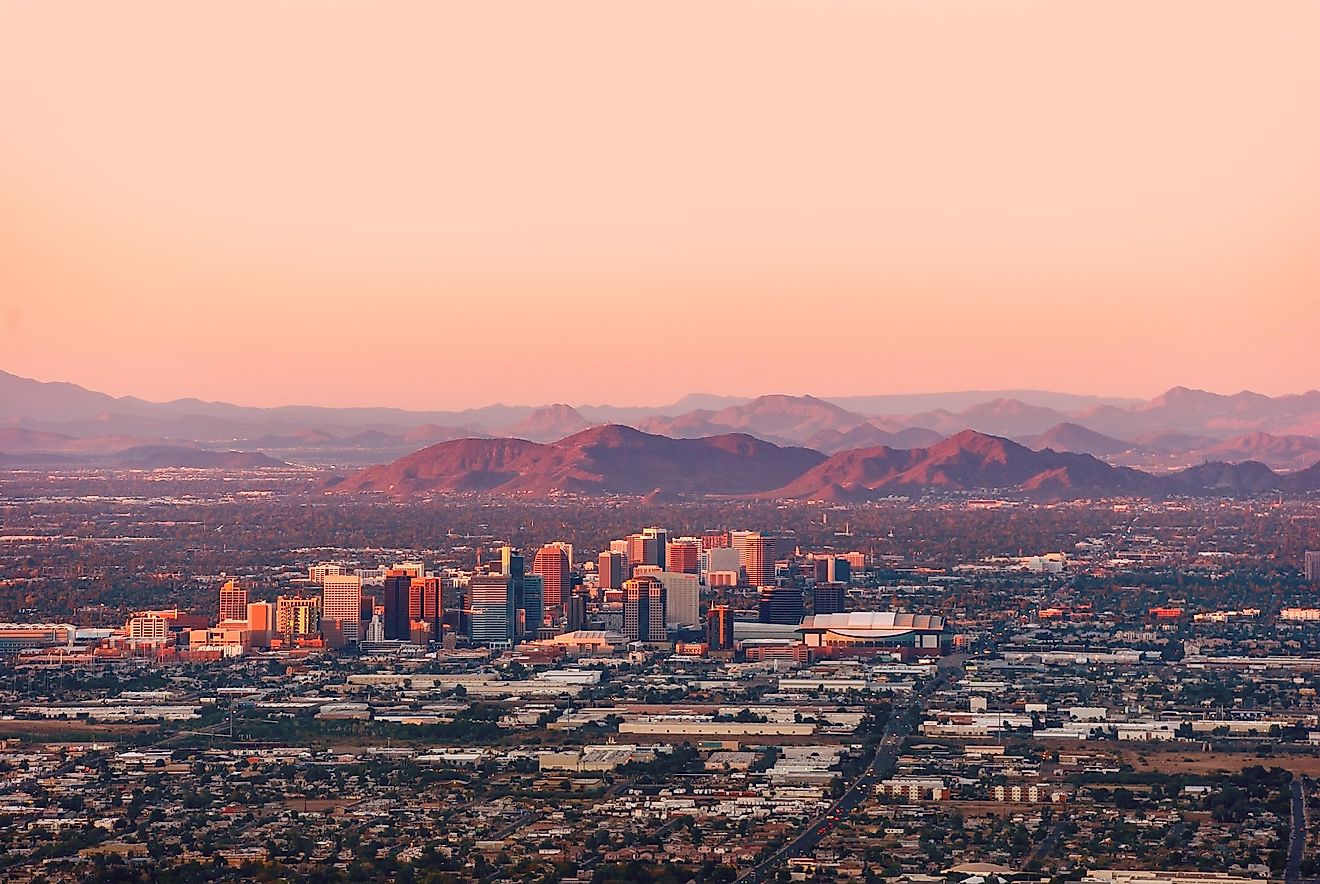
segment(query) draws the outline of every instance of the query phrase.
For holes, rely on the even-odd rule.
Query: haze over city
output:
[[[1320,12],[1313,3],[1279,3],[1251,11],[1232,3],[1105,4],[885,5],[679,4],[648,11],[604,2],[516,8],[400,3],[387,12],[350,4],[229,4],[222,12],[184,3],[5,4],[0,45],[0,332],[7,371],[159,400],[190,396],[256,405],[304,404],[460,408],[500,401],[659,404],[691,392],[857,394],[1021,387],[1149,398],[1174,385],[1280,394],[1315,387],[1320,181],[1320,65],[1313,48]],[[519,358],[496,355],[516,341]]]

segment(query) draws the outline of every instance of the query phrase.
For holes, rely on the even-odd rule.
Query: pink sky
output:
[[[0,369],[155,399],[192,395],[251,404],[375,404],[443,408],[499,401],[658,403],[688,392],[850,394],[1020,387],[1148,396],[1176,384],[1277,394],[1320,385],[1320,3],[663,3],[309,3],[5,3],[0,21]]]

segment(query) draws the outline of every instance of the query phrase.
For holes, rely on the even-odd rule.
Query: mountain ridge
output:
[[[397,459],[424,443],[466,438],[520,436],[547,444],[594,425],[623,424],[674,438],[699,438],[742,432],[779,446],[812,448],[829,455],[863,447],[923,447],[967,429],[1064,451],[1094,454],[1114,465],[1164,472],[1211,460],[1258,460],[1274,469],[1304,470],[1320,446],[1320,391],[1272,397],[1245,390],[1227,395],[1178,386],[1146,401],[1032,391],[1002,391],[838,397],[774,394],[747,398],[696,393],[659,407],[554,404],[540,407],[498,404],[456,411],[412,411],[396,408],[296,406],[260,408],[189,398],[157,403],[130,396],[117,398],[66,382],[42,382],[0,371],[0,428],[69,437],[86,443],[50,441],[46,448],[16,435],[0,436],[0,453],[41,454],[127,446],[127,440],[217,450],[237,449],[265,451],[282,459],[321,464],[370,464]]]
[[[550,444],[516,439],[466,440],[439,443],[389,464],[366,468],[349,477],[335,480],[327,487],[338,492],[379,492],[401,497],[420,493],[481,491],[499,494],[648,494],[658,490],[674,493],[752,494],[776,486],[825,459],[823,454],[804,448],[784,448],[742,433],[695,439],[671,439],[619,425],[593,427]]]
[[[377,493],[400,497],[437,493],[630,495],[663,494],[836,501],[860,501],[916,491],[972,492],[995,491],[1038,497],[1061,498],[1320,490],[1320,462],[1297,474],[1281,476],[1258,462],[1205,464],[1163,477],[1107,463],[1089,454],[1031,449],[1014,441],[967,429],[926,448],[898,449],[883,446],[845,451],[828,457],[814,450],[779,446],[746,434],[727,434],[697,439],[674,439],[618,425],[603,425],[548,444],[516,439],[464,440],[436,444],[396,461],[332,480],[326,489],[338,493]]]

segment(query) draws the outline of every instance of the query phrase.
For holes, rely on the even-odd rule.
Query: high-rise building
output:
[[[398,562],[392,565],[389,570],[401,573],[413,578],[418,578],[425,577],[425,566],[423,562],[419,561],[412,561],[410,562]]]
[[[571,589],[569,559],[566,551],[561,545],[549,544],[539,549],[534,558],[532,572],[542,577],[544,582],[544,604],[547,611],[554,613],[560,609],[567,594]]]
[[[799,563],[798,570],[803,579],[820,583],[827,582],[828,576],[827,562],[824,558],[812,556]]]
[[[626,580],[623,587],[624,601],[624,634],[630,641],[653,642],[663,642],[667,636],[665,621],[665,591],[663,583],[654,576],[643,576]]]
[[[276,623],[276,605],[267,601],[256,601],[248,603],[246,617],[251,644],[256,647],[267,648],[275,631]]]
[[[126,621],[125,631],[129,645],[158,646],[167,644],[170,636],[168,620],[155,614],[145,612],[133,616]]]
[[[697,626],[700,622],[700,587],[697,575],[664,571],[657,575],[665,589],[665,617],[667,626]]]
[[[639,533],[628,534],[624,540],[625,546],[625,554],[629,571],[637,564],[644,563],[646,559],[645,538]]]
[[[667,544],[665,556],[665,571],[679,573],[694,574],[698,573],[700,556],[702,552],[700,539],[692,538],[681,538]]]
[[[1314,583],[1320,583],[1320,551],[1306,551],[1304,557],[1304,574],[1306,581]]]
[[[728,605],[712,605],[707,613],[707,640],[710,650],[728,651],[734,649],[734,612],[732,607]]]
[[[322,618],[320,634],[326,648],[337,650],[345,648],[348,644],[343,629],[343,620]]]
[[[790,587],[762,586],[760,589],[759,622],[768,624],[791,625],[800,625],[805,615],[803,594],[800,589]]]
[[[775,583],[776,539],[756,532],[734,532],[734,547],[739,550],[740,564],[745,574],[747,584],[754,587],[769,586]]]
[[[640,565],[652,565],[660,567],[663,556],[663,548],[658,537],[653,534],[648,535],[644,532],[629,535],[627,539],[627,547],[628,569],[634,569]]]
[[[817,585],[812,589],[813,609],[813,614],[843,613],[846,609],[846,586],[841,583],[822,583]]]
[[[219,621],[242,621],[246,619],[247,615],[248,595],[247,590],[240,586],[236,580],[229,580],[223,584],[219,591]]]
[[[510,577],[502,574],[476,574],[470,578],[465,606],[467,614],[468,636],[475,643],[497,646],[508,646],[515,638],[516,613]]]
[[[645,562],[649,564],[655,564],[660,566],[663,571],[666,567],[666,550],[669,540],[669,533],[667,529],[656,527],[643,528],[642,537],[654,540],[656,560]]]
[[[607,551],[599,554],[597,567],[599,588],[602,592],[608,589],[621,589],[623,582],[626,578],[626,562],[624,554],[616,551]]]
[[[514,640],[521,638],[529,627],[526,617],[527,606],[525,597],[527,574],[524,556],[509,545],[501,547],[500,572],[509,578],[515,614],[514,633]],[[531,629],[539,628],[540,621],[530,624]]]
[[[443,636],[443,616],[444,612],[443,593],[443,580],[439,576],[412,578],[409,594],[409,616],[411,623],[410,630],[414,630],[418,622],[425,623],[433,640],[440,641]]]
[[[566,607],[566,624],[568,631],[577,631],[583,629],[586,623],[587,601],[587,595],[585,589],[579,586],[574,588]]]
[[[553,541],[546,545],[560,548],[564,551],[567,558],[569,569],[572,570],[575,562],[574,555],[574,544],[564,541]]]
[[[523,577],[523,600],[522,615],[523,627],[522,634],[535,638],[538,631],[544,624],[545,615],[544,594],[544,581],[541,575],[532,574]]]
[[[345,644],[353,644],[358,642],[361,636],[362,604],[362,589],[361,578],[355,575],[326,575],[322,583],[322,620],[335,624]]]
[[[827,581],[833,583],[848,584],[851,579],[851,565],[849,559],[842,557],[834,556],[827,559]]]
[[[408,640],[411,632],[411,604],[413,576],[403,569],[392,568],[387,571],[383,584],[383,595],[384,611],[383,624],[384,640]]]
[[[719,531],[717,532],[707,532],[702,535],[701,540],[703,549],[708,550],[718,548],[726,548],[730,546],[730,539],[728,531]]]
[[[321,598],[314,596],[305,597],[299,596],[278,596],[276,603],[276,612],[275,631],[286,641],[313,636],[321,632]]]
[[[741,557],[739,551],[730,547],[720,548],[708,549],[705,554],[707,572],[741,572]]]
[[[512,575],[515,569],[521,570],[522,564],[522,555],[511,545],[506,544],[501,547],[500,553],[501,573],[508,575]]]
[[[324,578],[331,575],[341,575],[346,573],[346,569],[342,565],[331,563],[322,563],[317,565],[309,566],[308,573],[308,581],[320,586],[323,582]]]
[[[386,639],[383,608],[374,612],[372,616],[365,623],[362,641],[370,643],[384,642]]]
[[[454,582],[445,585],[443,591],[443,624],[446,630],[457,636],[468,636],[470,632],[469,615],[467,609],[467,587]]]

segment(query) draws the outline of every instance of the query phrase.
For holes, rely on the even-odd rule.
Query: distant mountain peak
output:
[[[507,428],[505,432],[514,437],[546,442],[555,441],[580,431],[592,425],[575,408],[562,402],[537,408],[521,421]]]
[[[1111,466],[1089,455],[1033,450],[1010,440],[972,430],[963,430],[925,449],[897,450],[886,448],[841,452],[769,496],[802,499],[831,499],[842,488],[852,497],[882,496],[912,489],[963,491],[979,489],[995,489],[1041,494],[1081,493],[1114,494],[1141,489],[1149,476]]]
[[[1199,389],[1182,386],[1175,386],[1149,401],[1144,408],[1203,406],[1219,402],[1230,397]]]
[[[1054,426],[1037,436],[1023,441],[1031,448],[1038,450],[1047,449],[1094,455],[1098,457],[1110,456],[1134,449],[1133,444],[1095,431],[1075,422],[1064,422]]]
[[[649,434],[624,425],[595,426],[553,443],[544,444],[515,439],[469,440],[441,443],[388,464],[363,470],[334,486],[335,490],[351,492],[380,492],[395,495],[442,492],[525,493],[543,495],[555,493],[649,495],[659,490],[665,494],[720,495],[754,494],[783,484],[825,459],[821,453],[801,448],[784,448],[740,434],[700,439],[677,439]]]
[[[992,451],[997,452],[1006,450],[1010,448],[1026,448],[1008,439],[988,434],[969,428],[958,432],[937,443],[928,450],[959,450],[988,452]]]
[[[615,424],[606,424],[585,429],[559,440],[563,446],[582,447],[593,445],[616,446],[636,443],[644,439],[657,437],[627,425]]]

